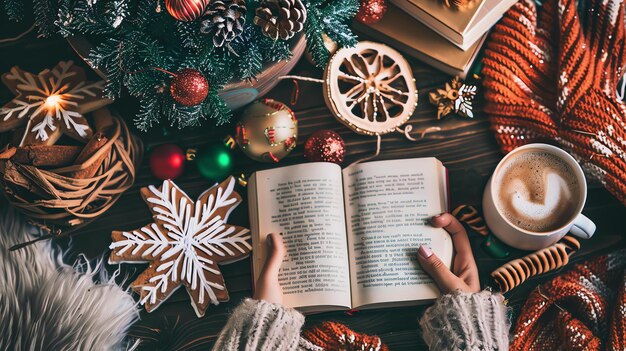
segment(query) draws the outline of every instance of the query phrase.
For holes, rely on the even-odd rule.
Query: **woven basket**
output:
[[[10,203],[24,214],[47,228],[51,229],[52,235],[68,235],[80,226],[89,222],[107,211],[134,182],[136,170],[140,163],[143,153],[143,146],[140,140],[131,134],[122,118],[112,114],[110,110],[103,108],[93,113],[96,130],[103,133],[108,139],[105,145],[83,163],[54,169],[44,169],[15,162],[10,159],[0,160],[0,172],[4,193]],[[96,162],[103,162],[93,177],[82,179],[73,178],[68,176],[93,165]]]

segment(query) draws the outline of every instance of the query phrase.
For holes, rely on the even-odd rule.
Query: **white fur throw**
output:
[[[130,295],[115,284],[112,278],[106,278],[98,263],[93,268],[87,263],[81,265],[71,266],[63,263],[60,253],[55,253],[50,242],[39,242],[13,252],[8,250],[12,245],[34,239],[30,236],[28,226],[0,199],[0,350],[115,350],[128,348],[125,340],[127,330],[138,317],[136,305]],[[94,283],[93,276],[99,273],[104,283]]]

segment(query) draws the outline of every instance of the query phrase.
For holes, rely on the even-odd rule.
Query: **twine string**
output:
[[[441,130],[441,128],[437,126],[433,126],[426,128],[425,129],[421,131],[418,138],[416,138],[410,135],[410,134],[413,130],[413,126],[409,124],[409,125],[405,126],[404,129],[400,128],[401,127],[396,127],[396,131],[400,133],[404,134],[405,138],[408,140],[415,142],[420,140],[424,138],[427,133],[439,131]]]
[[[350,167],[356,164],[376,158],[380,153],[381,149],[381,143],[382,139],[380,133],[375,136],[377,137],[376,146],[376,151],[374,155],[367,156],[357,160],[351,163],[348,167]]]
[[[324,82],[324,80],[316,78],[300,76],[298,75],[287,75],[276,78],[279,80],[289,79],[305,81],[323,84]]]
[[[0,40],[0,44],[8,43],[16,41],[18,41],[25,36],[35,29],[36,24],[32,24],[27,30],[14,37],[2,39]]]
[[[294,79],[292,81],[294,86],[291,97],[291,99],[290,103],[295,106],[297,104],[299,97],[299,85],[298,80]]]

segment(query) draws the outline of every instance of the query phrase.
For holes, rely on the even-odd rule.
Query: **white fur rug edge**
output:
[[[101,261],[92,266],[87,262],[71,266],[63,262],[60,253],[55,251],[49,241],[38,242],[25,248],[11,252],[7,249],[12,245],[32,239],[28,227],[20,217],[2,201],[0,201],[0,320],[0,350],[121,350],[130,348],[126,335],[129,327],[139,318],[137,306],[130,294],[116,284],[113,277],[106,277],[106,271],[101,268]],[[102,283],[94,283],[94,276],[98,274]]]

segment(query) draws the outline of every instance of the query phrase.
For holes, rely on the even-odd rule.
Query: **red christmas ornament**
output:
[[[331,162],[339,164],[343,162],[345,157],[345,145],[344,141],[339,134],[331,130],[319,130],[312,133],[310,137],[306,141],[304,147],[304,157],[313,162],[322,161],[327,162]]]
[[[195,20],[203,14],[210,0],[165,0],[165,5],[168,12],[172,17],[178,20],[187,22]]]
[[[174,100],[179,104],[186,106],[193,106],[199,104],[208,96],[209,84],[206,78],[197,70],[189,68],[186,68],[177,73],[172,79],[170,85],[170,92]]]
[[[385,0],[360,0],[360,4],[359,9],[355,17],[358,21],[364,24],[371,24],[380,21],[383,17],[387,10],[387,5]]]
[[[183,172],[186,159],[185,154],[181,148],[172,144],[163,144],[154,148],[150,156],[150,168],[154,177],[161,180],[172,179],[172,180],[180,176]]]

